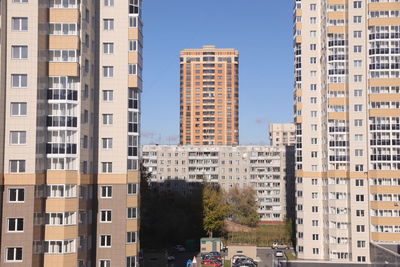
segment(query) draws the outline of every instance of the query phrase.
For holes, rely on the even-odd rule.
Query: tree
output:
[[[251,227],[257,226],[259,219],[257,211],[256,198],[256,193],[253,188],[247,187],[240,189],[236,186],[231,188],[227,194],[226,198],[226,202],[229,207],[229,217],[233,222]]]
[[[224,221],[227,215],[227,207],[224,202],[223,193],[220,189],[218,185],[206,184],[203,191],[203,228],[208,234],[211,238],[213,235],[213,233],[222,232],[224,224]]]

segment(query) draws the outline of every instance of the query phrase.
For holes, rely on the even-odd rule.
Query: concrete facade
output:
[[[270,145],[273,146],[293,146],[296,144],[295,129],[295,125],[292,123],[273,123],[269,125],[269,135]]]
[[[228,190],[235,186],[241,187],[252,186],[257,193],[258,213],[262,222],[283,222],[286,217],[286,186],[287,180],[293,179],[293,173],[287,173],[286,151],[285,147],[255,146],[177,146],[154,145],[144,145],[142,149],[143,164],[147,171],[151,172],[151,182],[158,183],[164,188],[170,188],[168,185],[176,185],[180,184],[186,186],[186,188],[171,188],[173,190],[179,190],[190,192],[191,185],[205,181],[219,183],[223,189]],[[187,183],[175,183],[175,181],[184,181]]]
[[[139,203],[138,198],[139,182],[138,159],[142,54],[141,49],[142,43],[141,0],[109,1],[79,0],[17,0],[13,1],[1,1],[0,96],[0,184],[1,192],[0,266],[69,266],[86,267],[137,266],[136,256],[139,249]]]
[[[399,70],[400,8],[398,1],[386,0],[362,1],[328,0],[324,1],[306,0],[295,0],[294,5],[294,111],[297,142],[296,146],[297,254],[300,259],[342,262],[371,263],[369,243],[400,243],[399,197],[400,196],[399,99],[400,74]]]

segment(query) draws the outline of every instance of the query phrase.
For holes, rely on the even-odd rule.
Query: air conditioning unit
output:
[[[394,206],[400,206],[400,202],[396,202],[395,204],[394,202]]]

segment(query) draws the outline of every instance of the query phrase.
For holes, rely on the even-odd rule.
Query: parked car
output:
[[[283,257],[284,255],[283,251],[276,251],[275,254],[276,257]]]
[[[284,244],[281,242],[274,242],[272,246],[273,249],[289,249],[289,246]]]
[[[210,259],[206,259],[201,261],[202,266],[207,266],[222,267],[222,263],[218,261],[215,261]]]
[[[247,257],[245,258],[240,258],[236,259],[235,263],[232,264],[233,267],[257,267],[258,264],[251,258]]]
[[[244,255],[234,255],[231,260],[232,264],[239,263],[240,260],[245,259],[246,259],[250,258]]]
[[[186,251],[185,247],[184,247],[181,245],[176,245],[175,248],[176,251],[181,252],[185,252]]]

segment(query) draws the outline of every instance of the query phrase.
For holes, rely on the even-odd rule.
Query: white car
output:
[[[283,251],[276,251],[275,254],[276,257],[283,257],[284,255]]]

